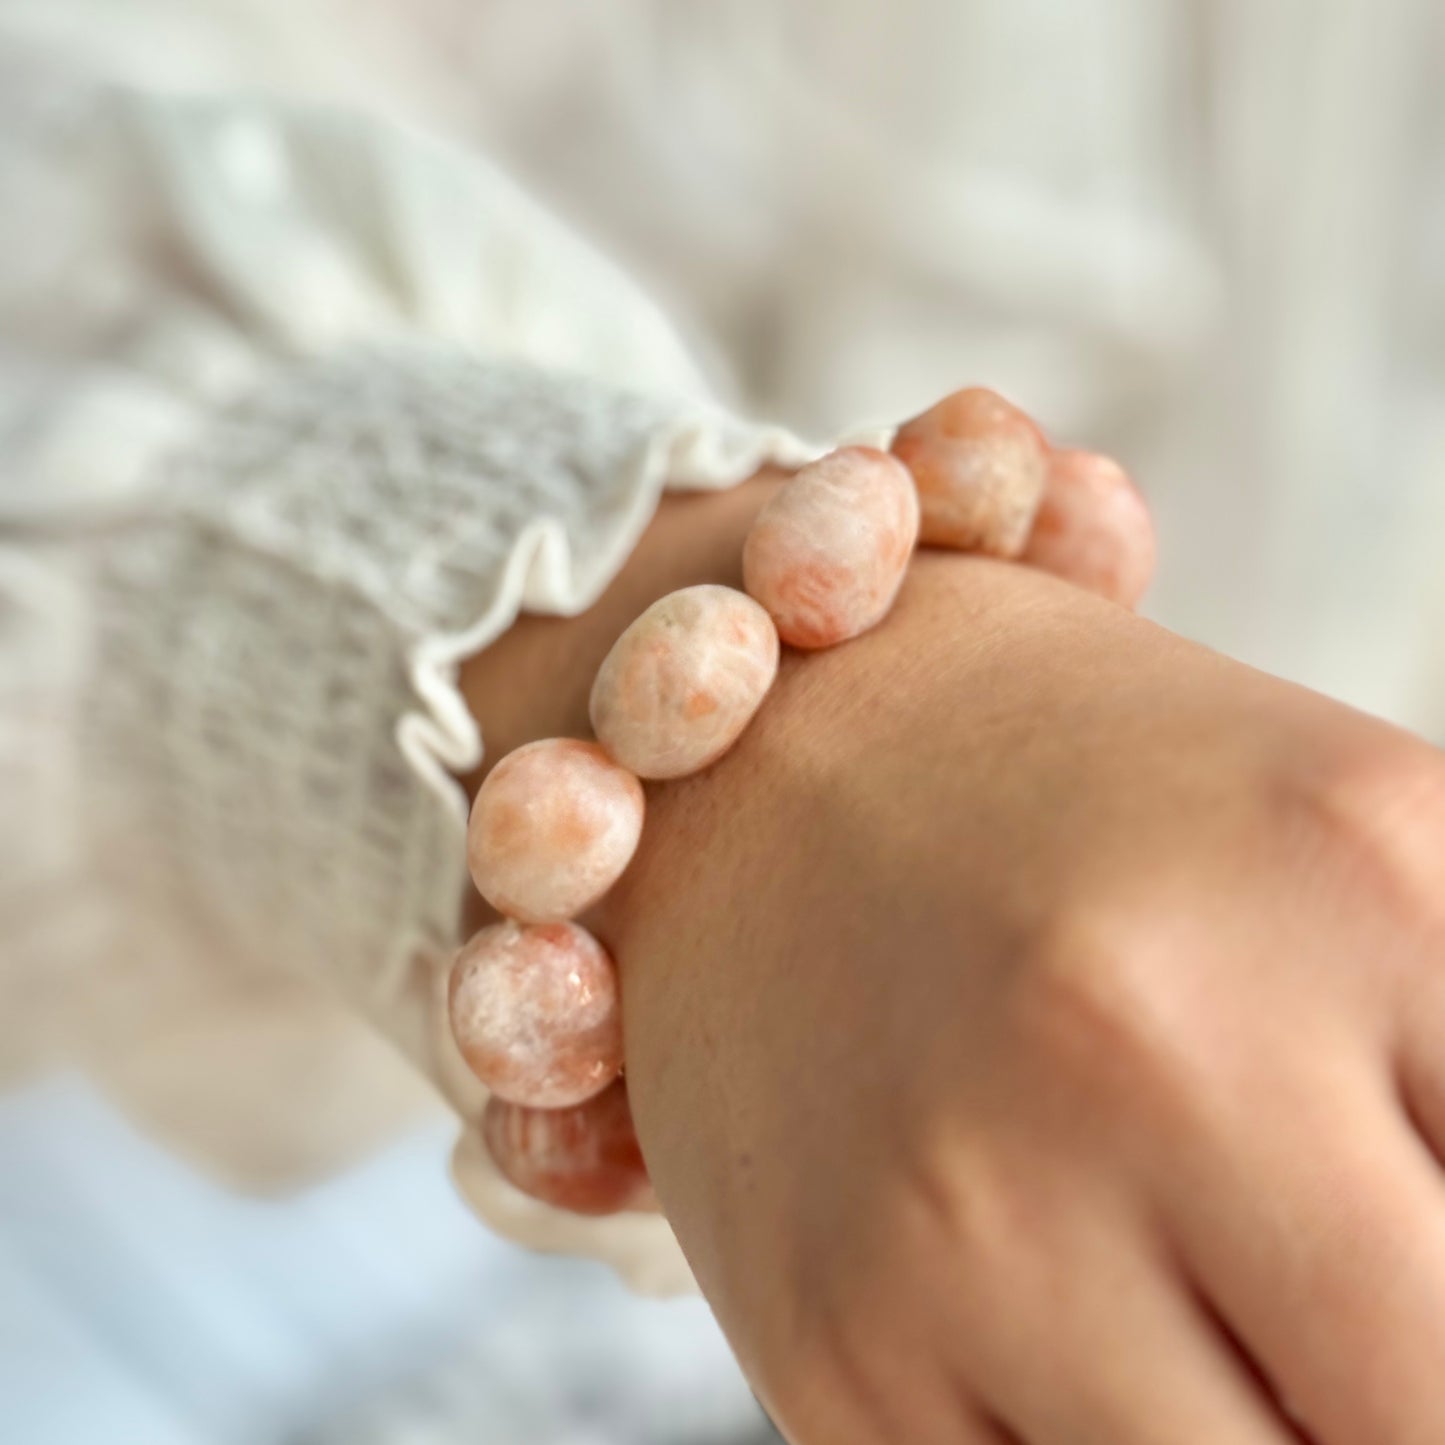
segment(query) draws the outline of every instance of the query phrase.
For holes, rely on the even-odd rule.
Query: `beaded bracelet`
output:
[[[745,593],[719,585],[690,586],[653,602],[620,636],[598,671],[588,709],[596,741],[557,738],[525,744],[500,760],[481,785],[468,822],[468,864],[475,885],[505,920],[479,932],[459,951],[447,993],[450,1025],[460,1053],[491,1094],[481,1122],[483,1140],[502,1174],[525,1193],[557,1207],[591,1215],[655,1207],[625,1093],[618,971],[602,944],[573,920],[607,893],[633,858],[644,825],[644,780],[663,782],[705,769],[735,744],[766,696],[778,671],[780,643],[808,651],[831,647],[873,628],[891,608],[916,543],[1028,562],[1128,606],[1135,605],[1153,574],[1154,538],[1147,508],[1122,468],[1099,454],[1053,449],[1032,420],[994,392],[974,387],[954,394],[898,430],[890,454],[864,447],[844,447],[797,471],[758,514],[742,550]]]

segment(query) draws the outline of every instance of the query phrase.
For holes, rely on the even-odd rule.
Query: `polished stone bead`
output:
[[[636,850],[644,817],[644,793],[638,778],[607,755],[599,744],[571,739],[549,739],[522,746],[503,758],[485,779],[474,801],[468,829],[468,864],[481,895],[499,911],[526,923],[556,922],[576,915],[599,899],[622,873]]]
[[[449,1022],[457,1046],[470,1068],[493,1093],[509,1101],[537,1108],[558,1108],[578,1104],[600,1092],[619,1075],[622,1063],[621,1015],[616,969],[609,955],[592,935],[574,922],[528,925],[507,921],[481,930],[461,950],[451,971],[448,994]]]
[[[583,1215],[606,1215],[628,1210],[649,1210],[657,1207],[633,1125],[624,1084],[620,1080],[603,1093],[573,1109],[534,1110],[493,1097],[485,1107],[481,1127],[483,1141],[501,1173],[520,1191],[549,1205]]]
[[[852,446],[840,449],[800,469],[761,510],[745,542],[743,557],[745,587],[769,612],[783,641],[801,649],[823,649],[861,634],[881,621],[894,601],[918,536],[919,514],[917,494],[906,468],[887,454],[868,447]]]
[[[669,780],[707,767],[731,747],[753,717],[776,676],[779,653],[778,633],[765,610],[742,592],[719,585],[697,585],[668,594],[647,608],[618,639],[600,668],[589,701],[593,730],[612,757],[643,778]]]
[[[909,468],[917,486],[921,509],[920,539],[922,543],[1016,559],[1024,548],[1044,490],[1049,450],[1041,431],[1027,415],[998,394],[983,388],[969,388],[953,394],[899,428],[891,449]]]
[[[1137,605],[1152,579],[1156,557],[1155,533],[1147,504],[1122,467],[1109,457],[1081,450],[1059,450],[1052,455],[1043,500],[1021,560],[1130,608]]]

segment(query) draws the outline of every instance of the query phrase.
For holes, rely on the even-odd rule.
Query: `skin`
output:
[[[753,1384],[794,1445],[1193,1445],[1439,1445],[1445,1431],[1445,763],[1432,747],[1357,712],[1234,663],[1043,574],[983,559],[921,553],[885,623],[833,652],[786,656],[773,695],[737,746],[707,773],[649,790],[649,821],[635,862],[589,922],[622,967],[629,1092],[657,1194]],[[583,619],[522,624],[470,667],[465,680],[497,749],[584,724],[588,667],[648,599],[685,581],[733,581],[746,520],[776,483],[766,476],[724,497],[667,504],[625,575]],[[530,668],[540,687],[524,704],[498,681]]]

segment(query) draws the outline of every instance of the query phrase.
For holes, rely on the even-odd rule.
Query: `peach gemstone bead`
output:
[[[601,897],[623,872],[637,848],[644,816],[644,793],[638,778],[612,760],[598,744],[571,739],[549,739],[528,744],[506,755],[487,776],[476,796],[469,821],[467,847],[470,872],[480,892],[498,911],[528,923],[557,922],[577,914]]]
[[[1157,557],[1154,530],[1146,503],[1120,464],[1105,456],[1079,450],[1060,450],[1052,456],[1044,497],[1022,560],[1130,608],[1138,604],[1152,578]]]
[[[919,533],[919,505],[912,479],[897,459],[870,447],[844,447],[800,469],[762,509],[745,541],[743,556],[745,588],[769,611],[783,641],[804,649],[826,648],[863,633],[881,621],[894,601]]]
[[[891,450],[908,466],[917,485],[922,513],[920,536],[923,543],[1010,558],[1021,555],[1045,488],[1049,448],[1040,430],[1029,417],[998,394],[983,388],[970,388],[953,394],[899,428]]]
[[[779,657],[778,633],[764,609],[739,591],[718,585],[697,585],[668,594],[646,609],[619,638],[600,667],[590,698],[590,716],[594,732],[613,757],[644,779],[667,779],[688,775],[708,765],[729,749],[753,717],[776,676]]]
[[[493,1093],[511,1102],[547,1109],[576,1105],[598,1093],[620,1075],[623,1056],[617,973],[609,955],[586,930],[573,923],[522,925],[509,921],[481,930],[461,950],[450,974],[448,1002],[450,1024],[457,1046],[471,1069]]]
[[[574,1108],[559,1110],[533,1110],[492,1097],[486,1106],[481,1123],[482,1139],[501,1173],[521,1192],[552,1206],[588,1216],[655,1208],[655,1201],[633,1125],[624,1084],[620,1080],[602,1094]]]

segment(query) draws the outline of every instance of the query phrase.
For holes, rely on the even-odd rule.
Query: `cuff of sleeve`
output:
[[[575,614],[595,600],[629,554],[665,486],[723,488],[769,463],[796,466],[815,452],[782,430],[752,427],[692,399],[643,396],[556,372],[407,344],[289,370],[216,419],[168,462],[153,517],[107,551],[102,567],[91,735],[81,752],[94,766],[97,834],[120,838],[179,894],[208,911],[225,946],[332,985],[408,1055],[468,1119],[485,1096],[455,1054],[442,1000],[465,890],[465,798],[455,776],[480,762],[483,741],[458,689],[459,664],[501,634],[521,611]],[[603,1256],[639,1288],[667,1292],[688,1279],[666,1221],[651,1215],[585,1222],[519,1196],[464,1142],[456,1166],[464,1194],[494,1228],[530,1246]]]

